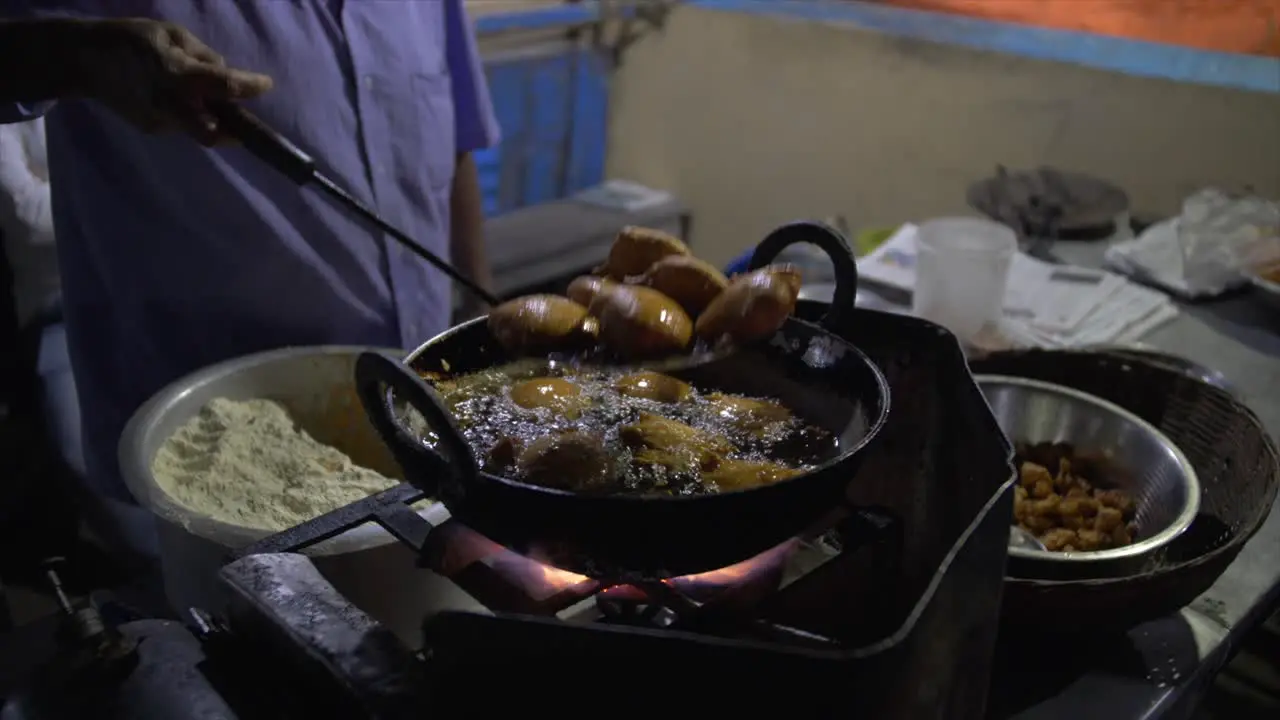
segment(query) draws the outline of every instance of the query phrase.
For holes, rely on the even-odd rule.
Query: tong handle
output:
[[[221,131],[239,142],[254,155],[284,174],[299,185],[307,184],[314,178],[315,164],[312,158],[253,114],[238,104],[227,102],[218,102],[209,104],[209,109],[217,121]]]

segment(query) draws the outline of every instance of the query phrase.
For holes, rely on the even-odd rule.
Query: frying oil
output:
[[[619,393],[617,381],[635,372],[626,368],[580,365],[552,360],[519,362],[450,379],[433,381],[480,464],[489,472],[516,477],[514,469],[494,460],[499,443],[510,442],[521,448],[542,437],[575,431],[600,438],[608,454],[616,461],[607,492],[628,494],[691,495],[718,491],[713,483],[703,482],[700,472],[675,471],[662,464],[635,462],[631,448],[620,436],[620,429],[637,421],[646,413],[679,422],[712,437],[725,439],[731,447],[725,459],[775,464],[803,471],[833,455],[837,443],[830,433],[810,425],[767,398],[752,398],[691,388],[678,403]],[[429,433],[418,434],[426,443],[435,440]],[[763,409],[763,413],[745,412],[743,408]],[[520,404],[511,395],[515,387]]]

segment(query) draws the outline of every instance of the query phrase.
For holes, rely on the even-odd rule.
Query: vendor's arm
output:
[[[89,98],[102,103],[146,132],[182,128],[203,142],[211,143],[220,138],[215,121],[205,108],[209,101],[237,101],[255,97],[271,88],[271,80],[267,76],[227,67],[221,57],[188,31],[173,24],[144,19],[101,20],[60,18],[0,20],[0,121],[23,120],[39,112],[41,103],[67,98]]]
[[[469,152],[458,155],[451,199],[451,227],[450,248],[451,262],[456,268],[483,288],[492,291],[493,287],[492,272],[484,243],[484,222],[482,202],[477,169],[474,159]],[[463,297],[460,311],[464,317],[471,317],[485,311],[476,299],[468,295]]]
[[[484,223],[482,201],[476,165],[471,153],[495,145],[500,137],[472,27],[463,9],[461,0],[446,0],[445,11],[447,57],[454,101],[457,162],[451,197],[451,263],[461,272],[476,280],[483,288],[492,289],[492,274],[484,244],[483,229]],[[465,297],[462,312],[469,316],[480,310],[471,297]]]

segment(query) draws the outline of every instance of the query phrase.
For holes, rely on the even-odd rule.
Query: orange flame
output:
[[[561,589],[569,589],[590,581],[589,577],[543,564],[537,563],[542,575],[543,581],[550,587]]]
[[[758,573],[777,568],[796,546],[797,541],[792,540],[747,560],[719,569],[666,580],[666,584],[701,587],[725,587],[737,585],[751,578]],[[555,591],[571,589],[591,581],[589,577],[558,568],[530,559],[525,559],[529,563],[537,567],[540,572],[539,579],[545,588]]]

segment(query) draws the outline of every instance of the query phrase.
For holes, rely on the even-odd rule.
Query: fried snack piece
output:
[[[1136,504],[1132,497],[1119,490],[1099,490],[1094,492],[1094,496],[1100,504],[1108,508],[1113,508],[1117,510],[1122,514],[1126,516],[1131,515],[1136,512]]]
[[[679,473],[689,473],[718,465],[734,450],[732,444],[721,436],[698,429],[686,424],[649,413],[641,413],[637,421],[619,428],[619,437],[633,452],[633,457],[637,463],[649,465],[660,465]]]
[[[713,393],[706,396],[708,401],[716,407],[719,415],[741,430],[758,433],[773,423],[789,421],[793,417],[789,410],[773,400],[752,398],[718,393]]]
[[[574,431],[540,437],[531,443],[519,453],[515,463],[516,469],[521,480],[528,483],[545,487],[583,492],[603,489],[607,487],[613,475],[613,460],[600,436]]]
[[[1076,531],[1077,541],[1074,548],[1079,551],[1089,552],[1104,549],[1109,546],[1109,537],[1096,530],[1088,528],[1083,528]]]
[[[1121,490],[1097,490],[1090,481],[1074,473],[1072,460],[1067,454],[1048,458],[1057,462],[1057,475],[1052,475],[1046,466],[1025,460],[1020,467],[1020,480],[1015,489],[1014,520],[1022,528],[1036,535],[1049,551],[1087,552],[1125,546],[1133,542],[1133,527],[1130,521],[1136,512],[1136,504],[1131,496]]]
[[[674,300],[653,289],[640,286],[617,284],[603,289],[590,306],[590,314],[599,319],[600,338],[611,348],[626,357],[649,357],[673,353],[687,348],[692,335],[693,325],[689,317]]]
[[[1098,504],[1092,498],[1076,496],[1064,496],[1057,509],[1061,526],[1070,529],[1075,530],[1090,527],[1098,512]]]
[[[714,483],[720,490],[730,490],[751,488],[775,483],[782,480],[802,474],[802,470],[784,467],[775,463],[734,460],[724,460],[713,469],[703,474],[703,482]]]
[[[496,307],[488,314],[487,325],[495,339],[507,350],[514,353],[531,353],[547,351],[576,349],[588,346],[594,341],[599,329],[595,319],[589,316],[587,308],[566,298],[548,294],[539,294],[515,298]]]
[[[508,436],[500,439],[486,453],[482,469],[486,472],[501,475],[515,468],[517,459],[524,448],[524,444],[517,438]]]
[[[1026,489],[1030,497],[1040,499],[1049,497],[1054,491],[1054,479],[1047,469],[1034,463],[1024,462],[1021,467],[1020,474],[1021,485]]]
[[[570,299],[588,308],[603,290],[615,284],[615,281],[605,278],[589,275],[585,275],[574,279],[567,287],[566,294]]]
[[[512,386],[508,395],[516,405],[528,409],[546,408],[561,416],[571,419],[576,418],[589,401],[579,386],[562,378],[542,377],[519,382]]]
[[[726,337],[737,343],[745,343],[766,338],[778,330],[795,308],[802,281],[799,271],[789,266],[769,266],[733,278],[726,289],[715,298],[696,321],[695,332],[698,337],[711,342],[717,342]]]
[[[1058,552],[1065,551],[1075,551],[1080,541],[1075,531],[1063,528],[1055,528],[1044,533],[1040,538],[1047,550]]]
[[[593,270],[593,274],[619,281],[645,273],[654,263],[668,256],[690,254],[687,246],[677,238],[660,230],[631,226],[627,226],[620,231],[612,247],[605,263]]]
[[[705,310],[716,297],[728,287],[728,280],[717,268],[691,255],[669,255],[652,264],[636,282],[659,291],[675,300],[692,317],[696,317]]]
[[[647,371],[634,373],[620,377],[613,382],[613,388],[621,395],[652,400],[665,403],[678,403],[687,400],[693,392],[691,386],[675,378],[660,373]]]

